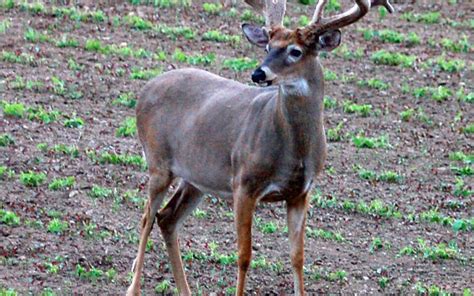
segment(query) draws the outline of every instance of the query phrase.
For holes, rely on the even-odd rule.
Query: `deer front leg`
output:
[[[308,199],[307,195],[303,195],[296,200],[291,200],[287,202],[287,220],[289,233],[290,249],[290,254],[291,262],[294,274],[294,295],[304,295],[304,277],[303,273],[304,257],[304,243],[307,207]]]
[[[241,194],[239,189],[234,196],[234,213],[237,236],[238,254],[238,273],[236,295],[240,296],[244,295],[246,280],[246,276],[251,260],[252,228],[252,224],[253,214],[255,210],[256,202],[257,200],[245,194]]]

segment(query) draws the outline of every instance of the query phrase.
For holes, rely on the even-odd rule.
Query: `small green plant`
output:
[[[185,54],[184,52],[177,48],[176,48],[174,53],[173,55],[173,59],[179,62],[187,63],[193,65],[201,64],[206,65],[211,64],[215,59],[215,55],[214,53],[210,53],[206,55],[193,55],[193,56]]]
[[[384,171],[378,176],[378,180],[390,183],[399,183],[402,177],[397,173],[392,171]]]
[[[57,110],[46,111],[41,106],[39,107],[31,107],[27,109],[27,116],[29,120],[41,122],[45,124],[48,124],[57,121],[61,113]]]
[[[372,253],[381,249],[386,245],[382,242],[382,239],[378,237],[374,237],[371,242],[370,245],[369,251]]]
[[[21,118],[24,116],[25,112],[25,107],[23,103],[15,103],[3,102],[2,104],[3,112],[5,116],[20,118]]]
[[[116,130],[116,136],[121,137],[128,137],[133,136],[135,135],[137,131],[136,124],[136,118],[134,117],[127,117],[120,125]]]
[[[339,242],[341,242],[345,241],[345,239],[341,233],[328,230],[326,230],[318,228],[313,228],[307,227],[306,229],[306,233],[307,237],[316,238],[321,238],[327,240],[331,240]]]
[[[13,170],[10,169],[6,166],[0,165],[0,180],[5,180],[5,179],[14,177],[15,174]]]
[[[48,232],[50,232],[56,234],[60,234],[64,232],[68,229],[68,224],[66,221],[62,221],[57,218],[53,218],[48,224],[47,228]]]
[[[241,40],[240,36],[236,35],[233,35],[225,34],[217,30],[212,30],[205,32],[202,36],[202,40],[207,41],[209,41],[222,42],[235,44],[240,42]]]
[[[466,134],[473,134],[474,132],[474,123],[471,123],[462,128],[462,132]]]
[[[378,279],[378,283],[381,289],[385,289],[387,286],[389,282],[390,281],[388,277],[385,277],[383,276]]]
[[[451,169],[456,175],[461,176],[470,176],[474,175],[474,170],[471,166],[467,165],[463,167],[453,166],[451,166]]]
[[[377,148],[381,148],[386,149],[391,147],[390,143],[389,145],[389,140],[388,135],[385,135],[377,137],[371,137],[373,138],[362,136],[364,135],[357,135],[359,136],[354,136],[352,139],[353,144],[358,148],[370,148],[368,149]]]
[[[194,39],[196,35],[196,31],[189,27],[181,27],[183,26],[175,27],[171,27],[161,24],[154,28],[154,30],[161,34],[162,34],[169,38],[173,40],[177,40],[178,38],[182,37],[185,39],[190,40]]]
[[[131,92],[127,92],[129,93],[123,93],[118,96],[112,103],[114,105],[121,105],[130,108],[135,108],[136,106],[137,101],[135,95]]]
[[[157,76],[162,73],[162,68],[152,69],[132,68],[130,76],[131,79],[133,79],[148,80]]]
[[[5,133],[4,134],[0,134],[0,147],[4,147],[8,146],[16,144],[15,143],[14,137],[9,134]]]
[[[360,80],[358,83],[358,85],[380,90],[386,90],[390,88],[390,85],[380,80],[375,78],[372,78],[368,80]]]
[[[219,14],[222,10],[223,8],[221,4],[219,3],[210,3],[206,2],[204,3],[203,3],[202,7],[205,12],[206,13],[210,15],[215,15]]]
[[[73,118],[66,119],[64,122],[64,126],[68,128],[79,128],[83,127],[84,123],[83,119],[82,119],[78,117],[71,117]]]
[[[37,173],[30,171],[28,172],[22,172],[20,175],[20,180],[23,185],[30,187],[37,187],[45,182],[46,178],[46,174],[44,173]]]
[[[0,209],[0,222],[6,224],[10,226],[16,226],[20,224],[20,218],[14,212],[2,209]]]
[[[329,109],[337,107],[337,101],[334,99],[328,96],[325,96],[323,101],[324,107],[325,109]]]
[[[75,39],[70,37],[66,34],[64,34],[59,39],[55,41],[55,45],[60,48],[67,48],[69,47],[74,48],[79,47],[79,41]]]
[[[193,212],[193,216],[199,219],[203,219],[207,216],[207,212],[203,210],[199,209],[195,209]]]
[[[409,22],[417,22],[427,24],[435,24],[440,22],[441,20],[441,16],[440,12],[433,12],[418,14],[414,14],[410,12],[408,12],[401,15],[401,19],[405,20]]]
[[[38,42],[46,42],[50,40],[50,37],[45,34],[39,32],[30,27],[29,29],[28,27],[24,34],[24,39],[27,41],[35,43]]]
[[[440,56],[435,59],[429,61],[430,64],[434,64],[437,68],[445,72],[454,73],[459,72],[465,68],[466,64],[464,60],[456,59],[446,59],[445,56]]]
[[[242,58],[238,58],[226,59],[223,62],[223,67],[238,72],[246,71],[251,69],[255,69],[258,65],[258,61],[254,59],[250,59],[246,57]]]
[[[138,30],[149,30],[153,28],[153,23],[140,17],[136,15],[128,15],[123,18],[123,20],[130,28]]]
[[[402,120],[403,121],[407,122],[411,120],[411,119],[415,113],[415,110],[412,108],[408,108],[401,112],[400,111],[400,116]]]
[[[343,281],[347,280],[347,272],[343,270],[336,270],[338,271],[330,272],[327,278],[329,281],[334,282],[339,281]]]
[[[82,279],[86,279],[92,282],[95,282],[101,278],[104,274],[105,273],[101,270],[92,266],[88,271],[83,267],[79,264],[76,265],[75,274],[76,276]]]
[[[375,180],[377,179],[377,175],[375,171],[364,169],[359,169],[358,172],[359,179],[360,178],[364,180],[371,180],[369,181]]]
[[[263,233],[268,234],[275,233],[278,229],[277,225],[276,224],[272,222],[268,222],[260,226],[260,229]]]
[[[341,135],[341,131],[344,124],[344,122],[340,121],[337,126],[333,128],[329,128],[327,131],[327,137],[329,141],[334,142],[340,141],[342,137]]]
[[[0,34],[4,34],[11,25],[11,22],[8,20],[2,20],[4,21],[0,21]]]
[[[171,287],[171,282],[168,280],[164,280],[157,284],[154,289],[156,293],[160,293],[161,294],[169,292],[169,291]]]
[[[102,199],[110,197],[113,193],[113,190],[108,188],[102,187],[97,185],[93,185],[89,193],[89,195],[93,198],[100,198]]]
[[[65,178],[57,178],[52,181],[49,185],[48,188],[55,191],[64,189],[69,188],[71,188],[75,183],[75,177],[73,176],[69,176]]]
[[[392,66],[397,66],[401,65],[402,67],[406,67],[406,68],[415,66],[414,65],[416,60],[416,56],[407,55],[399,53],[391,53],[384,50],[380,50],[378,51],[373,53],[371,57],[371,60],[377,64],[387,65]]]
[[[471,50],[472,46],[469,41],[466,35],[463,35],[461,39],[457,42],[452,40],[448,38],[443,38],[441,41],[441,46],[445,49],[454,52],[468,52]]]
[[[372,105],[368,104],[364,104],[360,105],[355,103],[353,103],[350,101],[344,101],[343,106],[343,111],[347,113],[357,113],[364,117],[366,117],[370,115],[372,109]]]

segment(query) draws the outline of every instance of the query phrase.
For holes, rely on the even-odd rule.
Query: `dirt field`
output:
[[[2,0],[0,11],[0,201],[0,295],[95,295],[123,295],[131,279],[129,271],[137,250],[139,222],[146,196],[147,173],[134,129],[134,98],[150,77],[174,68],[197,67],[250,84],[250,74],[265,53],[249,45],[240,32],[240,23],[257,18],[240,2],[235,9],[221,8],[196,1],[186,10],[179,4],[169,8],[157,8],[153,4],[104,6],[68,8],[51,4],[26,4]],[[320,58],[326,72],[325,124],[329,139],[327,164],[312,195],[306,243],[305,277],[306,291],[317,294],[382,294],[471,295],[474,289],[473,132],[474,115],[473,10],[470,1],[458,1],[454,4],[396,4],[397,14],[385,15],[376,8],[362,21],[343,30],[342,47]],[[231,205],[214,197],[208,197],[182,227],[180,242],[189,281],[194,294],[233,294],[236,274],[236,244]],[[289,260],[285,209],[283,204],[259,205],[254,224],[254,255],[247,288],[249,294],[292,294],[293,282]],[[148,246],[142,289],[144,295],[174,293],[174,284],[161,236],[155,227]],[[291,28],[305,22],[303,15],[311,16],[314,7],[290,2],[287,11]]]

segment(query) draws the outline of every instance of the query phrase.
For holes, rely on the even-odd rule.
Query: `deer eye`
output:
[[[289,55],[296,58],[300,57],[302,55],[302,51],[296,48],[294,48],[290,50]]]

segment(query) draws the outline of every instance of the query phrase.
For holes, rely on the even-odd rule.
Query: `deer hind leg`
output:
[[[134,273],[133,279],[131,284],[127,291],[127,296],[133,296],[140,295],[140,280],[144,262],[144,257],[147,241],[154,222],[155,215],[160,207],[167,191],[166,191],[171,181],[169,172],[155,171],[157,172],[150,173],[149,188],[149,197],[147,201],[141,221],[140,239],[137,257],[134,261],[132,269]]]
[[[290,255],[294,276],[294,291],[295,295],[304,295],[304,279],[303,275],[304,255],[304,243],[307,207],[308,199],[307,194],[297,199],[287,202],[287,220],[289,233],[290,249]]]
[[[184,181],[181,181],[176,191],[167,204],[157,215],[157,222],[161,230],[165,242],[171,265],[174,278],[180,295],[191,295],[191,293],[183,268],[179,246],[178,237],[178,231],[181,224],[185,219],[198,205],[202,199],[202,193],[192,185]]]
[[[238,189],[234,197],[234,213],[237,236],[238,252],[238,273],[236,295],[244,295],[246,280],[246,276],[251,260],[252,251],[251,247],[252,243],[252,220],[256,205],[256,199],[253,198],[245,194],[240,194]]]

